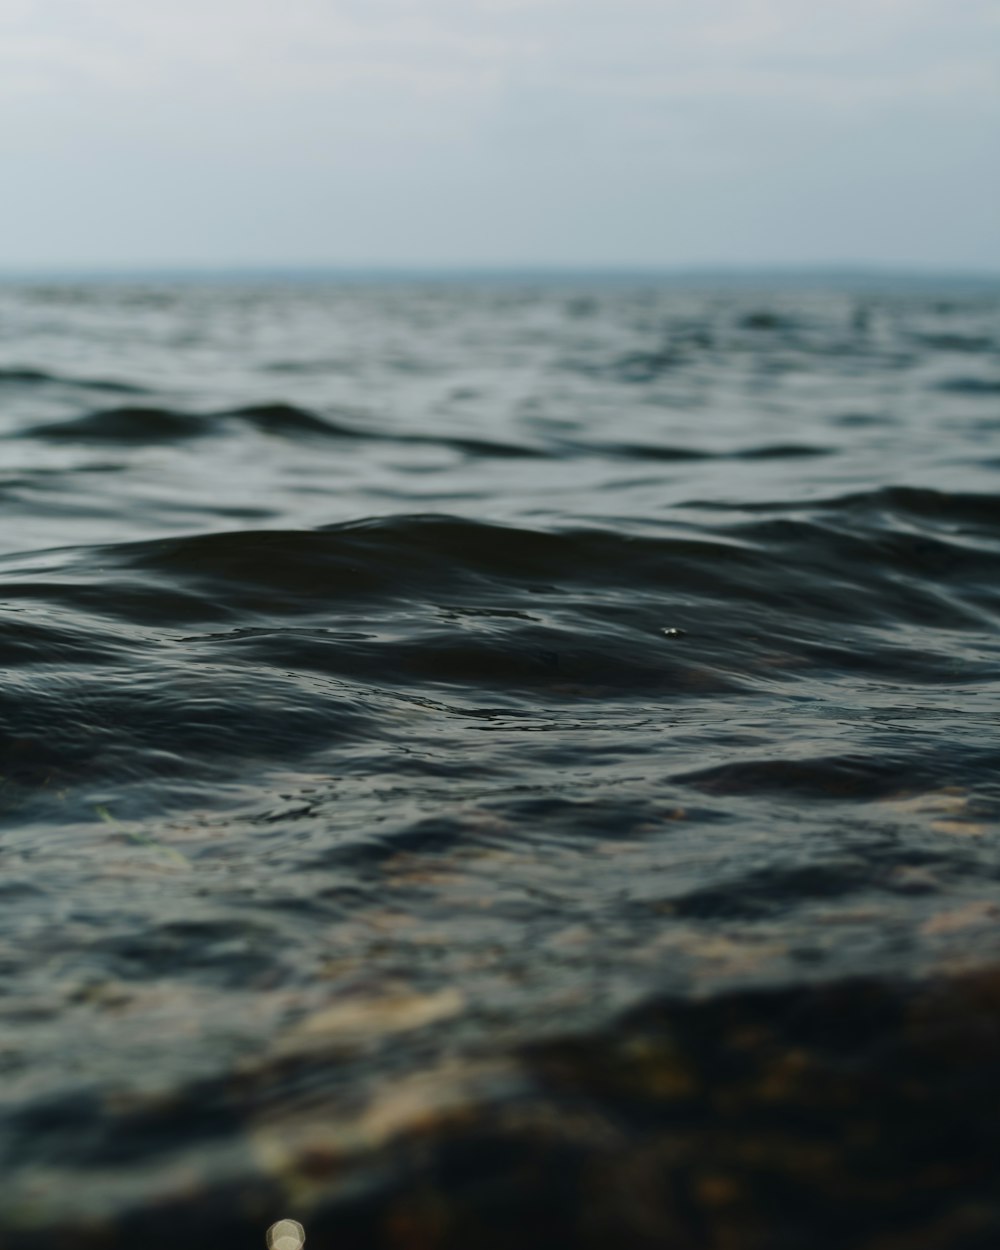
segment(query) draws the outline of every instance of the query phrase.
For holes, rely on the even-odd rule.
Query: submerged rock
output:
[[[627,1013],[606,1030],[529,1045],[498,1062],[436,1061],[354,1105],[350,1091],[314,1102],[307,1091],[338,1054],[316,1048],[323,1031],[304,1027],[314,1045],[300,1055],[286,1050],[248,1076],[216,1091],[217,1127],[243,1120],[245,1149],[228,1154],[216,1177],[201,1176],[178,1155],[159,1199],[105,1222],[48,1219],[41,1191],[35,1212],[6,1213],[5,1250],[102,1250],[128,1246],[229,1250],[261,1244],[267,1226],[282,1217],[301,1222],[310,1245],[360,1250],[436,1250],[622,1246],[741,1250],[977,1250],[996,1245],[1000,1225],[1000,968],[912,984],[856,980],[809,988],[739,992],[702,1001],[662,1000]],[[406,1016],[416,1031],[452,1012],[459,1000],[443,996]],[[119,1124],[125,1138],[142,1127],[134,1115]],[[164,1133],[169,1112],[144,1128]],[[174,1108],[193,1130],[191,1109]]]

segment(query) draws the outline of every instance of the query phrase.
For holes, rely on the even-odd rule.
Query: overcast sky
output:
[[[1000,0],[479,0],[0,0],[0,266],[308,264],[361,265],[650,265],[859,263],[1000,270]]]

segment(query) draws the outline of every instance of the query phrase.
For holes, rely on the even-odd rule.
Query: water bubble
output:
[[[266,1237],[268,1250],[300,1250],[306,1241],[304,1227],[295,1220],[284,1219],[277,1222],[268,1229]]]

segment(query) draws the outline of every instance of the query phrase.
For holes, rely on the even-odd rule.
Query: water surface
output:
[[[291,1214],[339,1245],[622,1244],[750,1248],[996,1245],[996,1133],[981,1100],[1000,1087],[994,1052],[1000,943],[1000,291],[978,288],[763,289],[526,279],[519,282],[55,282],[0,286],[0,665],[0,1158],[0,1236],[9,1247],[256,1244],[270,1220]]]

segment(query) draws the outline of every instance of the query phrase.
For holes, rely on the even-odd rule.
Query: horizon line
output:
[[[0,280],[79,279],[271,277],[302,278],[346,277],[361,278],[531,278],[536,277],[655,278],[892,278],[904,280],[948,280],[989,283],[1000,282],[1000,268],[871,262],[715,262],[677,264],[537,262],[515,263],[491,262],[380,262],[354,263],[317,261],[219,262],[125,262],[0,265]]]

